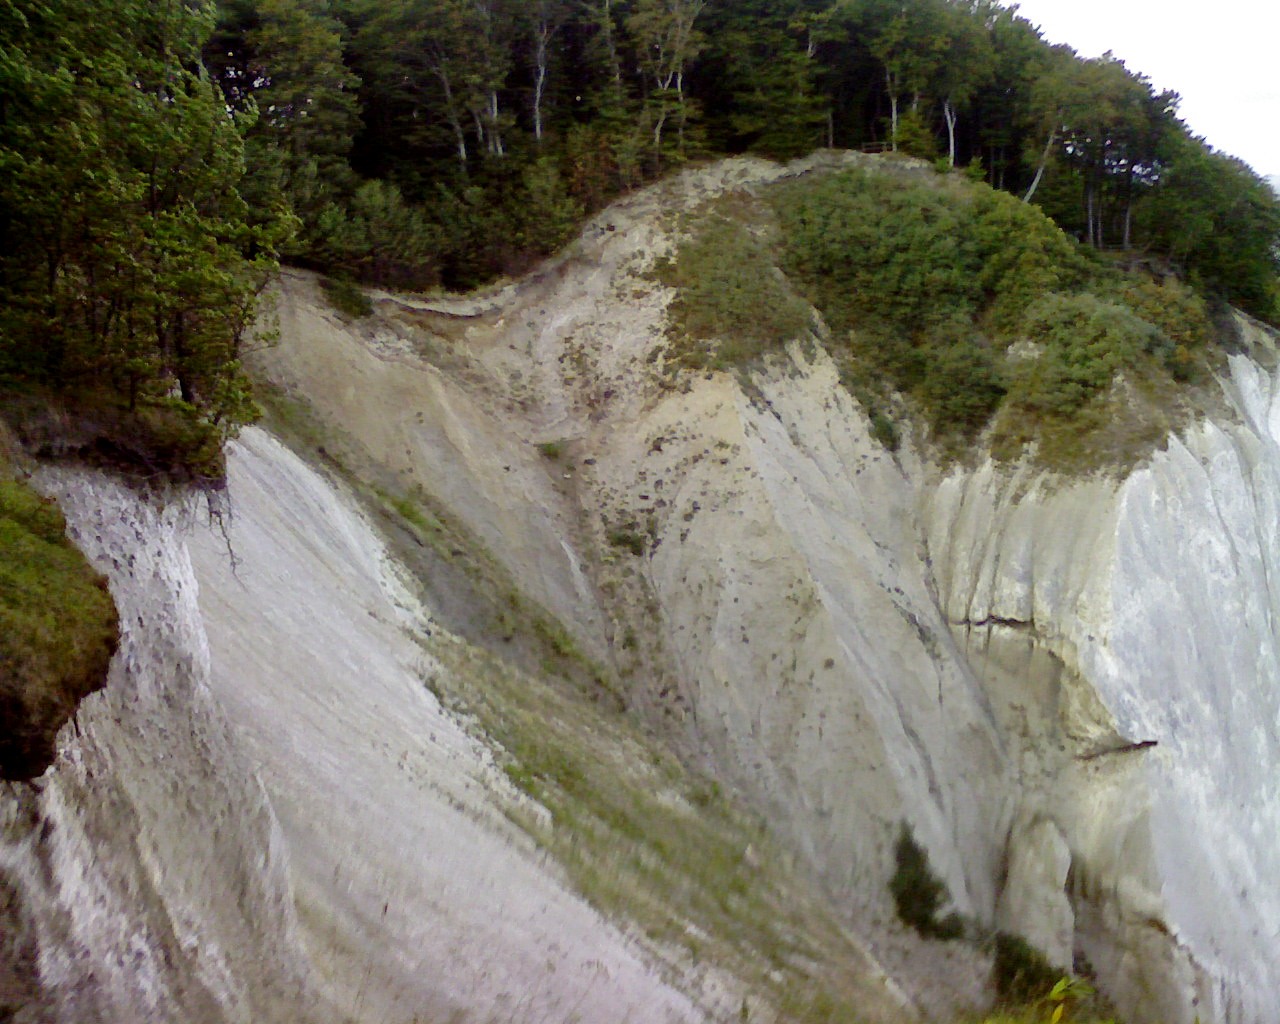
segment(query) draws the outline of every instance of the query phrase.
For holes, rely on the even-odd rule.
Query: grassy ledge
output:
[[[41,774],[54,759],[56,731],[73,715],[80,699],[104,685],[109,664],[118,642],[118,617],[103,576],[96,573],[65,535],[65,522],[55,503],[42,497],[15,476],[13,461],[17,447],[0,423],[0,779],[26,780]]]

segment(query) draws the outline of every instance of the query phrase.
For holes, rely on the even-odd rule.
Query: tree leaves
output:
[[[90,383],[118,391],[129,407],[177,394],[193,414],[229,431],[252,414],[238,361],[239,347],[256,309],[256,297],[271,271],[284,222],[266,216],[253,226],[237,187],[243,174],[242,121],[229,115],[218,90],[199,67],[199,45],[212,26],[206,6],[77,0],[52,7],[25,6],[26,36],[4,49],[0,88],[5,130],[0,147],[0,247],[0,372],[60,387]],[[92,30],[109,22],[117,32]]]

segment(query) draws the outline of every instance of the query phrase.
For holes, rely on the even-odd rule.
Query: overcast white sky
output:
[[[1051,43],[1068,43],[1084,57],[1097,57],[1110,48],[1133,71],[1148,75],[1158,89],[1172,88],[1182,94],[1181,115],[1195,134],[1202,135],[1212,146],[1245,160],[1261,175],[1280,175],[1280,0],[1105,0],[1025,0],[1017,5],[1021,15],[1040,28]]]

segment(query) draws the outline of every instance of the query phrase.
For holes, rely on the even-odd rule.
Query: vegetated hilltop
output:
[[[1222,354],[1207,303],[1164,268],[1116,262],[1074,242],[1036,208],[959,175],[939,176],[920,166],[876,161],[871,169],[807,175],[756,194],[729,194],[687,215],[676,254],[661,263],[657,276],[676,288],[670,331],[685,367],[743,368],[807,332],[810,304],[821,314],[823,339],[888,447],[896,447],[899,429],[893,418],[908,410],[934,443],[957,454],[980,435],[999,457],[1017,457],[1031,441],[1041,462],[1060,468],[1089,469],[1130,465],[1158,444],[1188,413],[1187,384],[1206,381]]]

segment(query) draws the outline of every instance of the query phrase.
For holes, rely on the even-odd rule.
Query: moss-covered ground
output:
[[[54,757],[54,739],[59,728],[70,718],[82,698],[105,683],[108,666],[118,642],[118,616],[104,579],[66,537],[66,524],[56,505],[19,479],[15,467],[17,449],[6,427],[0,422],[0,779],[29,779],[43,772]]]

